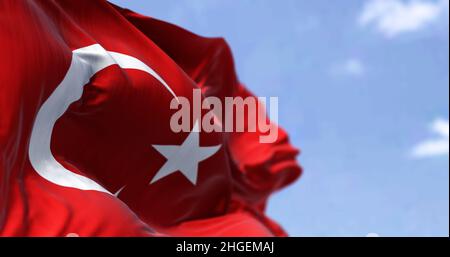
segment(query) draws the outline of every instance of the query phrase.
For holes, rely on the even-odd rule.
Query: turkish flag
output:
[[[168,107],[173,99],[182,96],[192,101],[192,89],[201,88],[202,98],[214,96],[222,100],[226,97],[254,97],[237,79],[230,50],[224,39],[200,37],[176,26],[137,14],[104,1],[80,0],[46,1],[5,0],[0,2],[0,143],[0,236],[149,236],[162,234],[172,236],[285,236],[283,229],[265,215],[264,210],[268,197],[275,191],[294,181],[302,171],[295,160],[298,150],[291,146],[285,132],[277,127],[279,139],[269,144],[261,144],[258,140],[262,132],[195,132],[196,122],[192,122],[190,132],[174,133],[170,126],[170,119],[176,111]]]

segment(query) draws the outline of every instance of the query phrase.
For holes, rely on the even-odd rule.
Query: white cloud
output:
[[[369,0],[366,4],[359,18],[359,24],[362,26],[374,25],[379,32],[390,38],[394,37],[402,33],[416,31],[422,29],[439,20],[445,13],[448,18],[449,0]]]
[[[364,75],[365,71],[365,66],[361,60],[357,58],[350,58],[346,60],[336,64],[331,68],[331,73],[334,75],[342,75],[358,77]]]
[[[439,156],[449,156],[449,120],[437,119],[431,124],[430,129],[437,137],[427,140],[415,146],[412,152],[412,156],[417,158],[421,158]]]

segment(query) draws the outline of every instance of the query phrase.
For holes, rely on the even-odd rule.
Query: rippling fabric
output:
[[[153,179],[170,158],[161,153],[159,146],[180,146],[190,136],[190,132],[174,133],[170,127],[170,119],[176,110],[168,108],[175,96],[183,96],[192,101],[192,89],[201,88],[203,97],[214,96],[223,99],[228,96],[254,97],[237,79],[230,49],[223,39],[200,37],[173,25],[137,14],[104,1],[81,0],[73,1],[36,1],[6,0],[0,2],[0,138],[0,236],[153,236],[158,235],[181,236],[286,236],[285,230],[265,215],[265,208],[269,195],[293,182],[302,172],[295,159],[298,151],[290,145],[287,134],[278,127],[278,139],[272,144],[259,144],[260,132],[223,133],[219,132],[199,132],[199,149],[219,148],[198,164],[196,180],[192,183],[182,172],[174,172],[152,183]]]

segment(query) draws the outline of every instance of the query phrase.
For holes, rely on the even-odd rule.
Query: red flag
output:
[[[170,119],[176,110],[169,108],[172,100],[182,96],[193,101],[193,88],[202,89],[202,98],[213,96],[222,99],[235,96],[253,97],[238,81],[229,47],[223,39],[200,37],[173,25],[137,14],[102,1],[25,1],[9,0],[0,3],[0,68],[0,236],[150,236],[159,233],[177,236],[285,236],[285,232],[264,214],[265,205],[270,194],[292,182],[300,175],[301,170],[295,160],[298,151],[290,145],[286,133],[278,127],[278,140],[269,144],[261,144],[258,140],[262,132],[194,132],[198,121],[193,121],[188,132],[175,133],[170,126]]]

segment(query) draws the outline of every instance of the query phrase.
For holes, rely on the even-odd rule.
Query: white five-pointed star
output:
[[[221,145],[205,147],[200,147],[199,142],[199,125],[196,121],[194,127],[182,145],[153,145],[153,147],[161,153],[167,160],[163,166],[159,170],[153,178],[150,183],[151,184],[175,172],[179,171],[195,186],[197,182],[198,168],[198,163],[212,156],[220,149]]]

